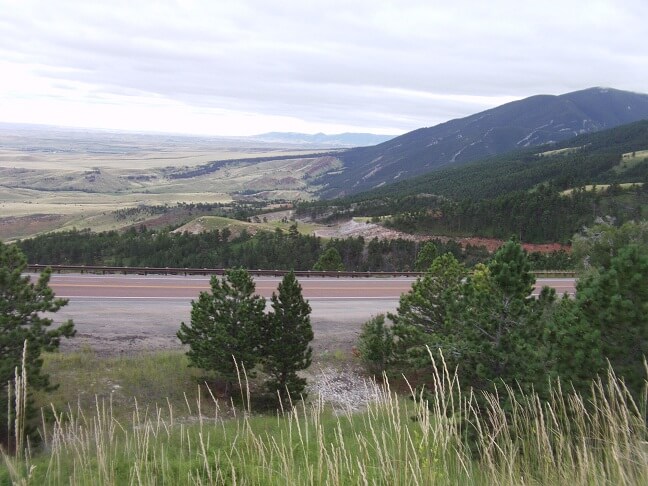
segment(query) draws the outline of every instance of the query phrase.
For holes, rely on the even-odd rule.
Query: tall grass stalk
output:
[[[97,399],[92,415],[78,407],[53,412],[53,424],[44,427],[42,451],[36,456],[2,454],[8,467],[0,480],[23,484],[215,484],[316,485],[379,484],[392,485],[481,484],[528,485],[543,484],[648,484],[648,436],[646,428],[646,394],[637,402],[613,372],[593,383],[588,397],[571,393],[557,382],[549,400],[543,402],[534,394],[522,395],[509,388],[502,390],[511,405],[505,412],[499,396],[485,395],[483,401],[461,388],[456,375],[442,362],[436,363],[428,401],[412,389],[412,401],[395,395],[386,379],[383,384],[371,383],[379,390],[375,399],[364,412],[336,414],[319,398],[287,408],[273,417],[252,415],[248,389],[241,386],[246,409],[234,419],[221,419],[217,401],[209,389],[216,411],[213,417],[202,416],[200,396],[191,410],[198,413],[195,420],[179,419],[170,405],[149,409],[136,402],[128,425],[117,420],[111,400]]]

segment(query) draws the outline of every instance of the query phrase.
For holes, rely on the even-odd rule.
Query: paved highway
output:
[[[209,289],[209,278],[193,276],[166,276],[63,274],[54,274],[51,280],[51,285],[57,296],[73,299],[87,297],[114,299],[187,299],[196,298],[200,292]],[[409,290],[415,279],[398,277],[395,278],[300,278],[304,296],[309,299],[358,299],[362,300],[381,299],[398,299],[401,294]],[[575,279],[538,279],[537,288],[545,285],[555,288],[559,294],[567,293],[574,294]],[[275,291],[281,279],[270,277],[255,277],[257,293],[267,298]]]
[[[70,318],[74,320],[77,331],[76,338],[62,341],[62,350],[70,350],[88,347],[101,355],[131,354],[162,349],[181,349],[176,334],[181,321],[190,321],[190,300],[197,298],[199,292],[209,288],[209,277],[179,276],[100,275],[54,274],[50,283],[58,297],[67,297],[71,301],[54,316],[56,322]],[[305,297],[309,300],[312,308],[311,318],[315,335],[313,346],[317,356],[332,355],[339,350],[349,352],[356,340],[362,324],[376,314],[396,311],[400,294],[409,290],[414,279],[398,277],[394,278],[300,278]],[[260,277],[255,279],[258,293],[268,298],[276,288],[280,278]],[[573,292],[574,279],[542,279],[539,284],[552,286],[560,293]]]

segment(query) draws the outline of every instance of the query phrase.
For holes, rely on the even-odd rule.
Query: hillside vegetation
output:
[[[199,233],[155,231],[134,227],[125,232],[111,231],[102,232],[78,231],[57,232],[19,241],[18,245],[32,264],[67,264],[199,268],[232,268],[313,270],[320,256],[332,248],[340,256],[343,271],[393,271],[414,270],[414,263],[423,243],[401,239],[384,240],[355,237],[327,239],[300,233],[300,225],[292,224],[286,232],[277,226],[272,232],[259,228],[270,224],[252,224],[224,218],[205,218],[205,224],[209,224],[210,219],[215,219],[220,227],[209,230],[203,227]],[[485,248],[468,245],[462,248],[456,241],[434,240],[430,242],[438,252],[450,252],[470,266],[489,257]],[[563,254],[557,254],[555,259],[535,255],[536,269],[557,269],[570,266],[570,260]],[[257,230],[253,235],[248,231],[251,227]]]
[[[438,170],[429,174],[342,199],[300,204],[297,214],[325,220],[353,216],[392,216],[388,224],[401,230],[434,234],[467,235],[506,238],[513,234],[528,242],[566,241],[581,227],[592,223],[597,217],[612,216],[620,222],[645,217],[648,201],[642,185],[648,178],[648,158],[641,155],[648,144],[648,120],[593,134],[580,136],[555,146],[551,151],[530,149],[453,168]],[[608,190],[594,193],[586,191],[583,186],[592,184],[608,184]],[[622,191],[621,182],[629,189]]]
[[[110,401],[97,401],[92,419],[80,410],[56,411],[51,428],[44,438],[44,454],[3,458],[7,467],[0,471],[0,482],[19,484],[58,484],[81,483],[104,484],[255,484],[264,485],[433,484],[437,485],[601,484],[645,484],[648,480],[644,419],[624,391],[623,384],[612,375],[594,384],[591,394],[562,396],[558,390],[548,404],[541,404],[532,393],[513,401],[512,410],[504,411],[493,396],[488,414],[478,415],[473,394],[459,388],[455,379],[441,368],[435,381],[438,390],[429,401],[404,400],[392,392],[387,384],[366,383],[367,393],[372,398],[365,412],[355,414],[346,408],[334,415],[329,404],[322,400],[277,417],[257,416],[241,411],[235,420],[224,420],[220,405],[187,401],[185,409],[206,413],[190,423],[177,418],[183,413],[169,405],[145,409],[133,406],[130,419],[117,420]]]

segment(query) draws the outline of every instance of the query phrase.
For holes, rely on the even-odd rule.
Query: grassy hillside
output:
[[[232,235],[239,235],[245,230],[249,235],[253,235],[260,231],[274,231],[279,228],[284,231],[288,231],[293,222],[286,220],[282,220],[268,221],[264,215],[249,217],[250,221],[245,221],[219,216],[204,216],[194,219],[172,231],[175,233],[182,233],[187,232],[195,234],[208,231],[228,229]],[[299,233],[306,235],[312,234],[314,228],[318,226],[314,224],[297,224],[296,227]]]
[[[594,484],[645,484],[648,480],[648,460],[645,444],[644,402],[633,408],[621,382],[612,377],[593,386],[591,397],[557,395],[544,405],[533,396],[520,396],[506,412],[491,398],[490,412],[480,415],[475,399],[458,388],[456,379],[440,370],[435,378],[436,390],[427,401],[402,399],[392,392],[387,383],[380,385],[370,381],[358,390],[345,390],[344,381],[319,388],[312,400],[284,413],[262,415],[248,404],[245,386],[235,408],[210,388],[176,380],[184,367],[180,355],[101,360],[102,375],[96,375],[96,358],[90,362],[81,354],[59,360],[59,379],[66,369],[71,379],[78,380],[75,368],[80,365],[81,376],[97,379],[83,383],[84,398],[68,406],[59,402],[45,409],[42,429],[43,447],[30,447],[28,455],[9,456],[2,452],[5,467],[0,472],[2,484],[257,484],[262,485],[435,484],[445,485]],[[155,396],[145,396],[153,383],[164,388],[171,398],[166,401],[156,389]],[[127,385],[135,379],[143,381],[141,387]],[[97,399],[88,395],[99,388]]]

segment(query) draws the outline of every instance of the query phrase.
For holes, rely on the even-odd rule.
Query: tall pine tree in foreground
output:
[[[496,252],[488,266],[478,265],[464,286],[460,305],[456,306],[451,325],[455,332],[454,348],[457,352],[453,361],[458,367],[462,381],[476,389],[494,391],[493,386],[502,382],[532,385],[538,366],[534,343],[529,339],[535,335],[530,328],[529,322],[532,312],[541,312],[541,307],[552,305],[555,298],[554,293],[545,293],[537,304],[531,296],[535,281],[525,252],[518,242],[511,240],[506,243]]]
[[[215,372],[226,382],[226,394],[230,394],[234,384],[238,380],[237,367],[244,366],[250,373],[258,361],[258,350],[261,326],[264,317],[265,299],[255,294],[255,284],[248,272],[242,269],[228,271],[222,280],[215,276],[211,277],[211,292],[201,292],[198,301],[192,301],[191,322],[189,326],[183,322],[177,336],[183,344],[189,345],[188,357],[192,366]]]
[[[42,372],[43,361],[40,354],[44,351],[55,351],[59,346],[61,338],[74,336],[75,332],[73,322],[69,320],[55,328],[50,328],[53,322],[50,316],[66,304],[68,300],[55,298],[54,293],[48,285],[51,273],[49,269],[45,270],[36,282],[32,284],[30,277],[22,275],[27,265],[26,258],[15,245],[5,245],[0,241],[0,444],[8,445],[9,436],[7,426],[11,421],[7,415],[9,410],[7,384],[13,380],[16,367],[20,367],[24,344],[27,340],[26,361],[28,388],[51,390],[56,387],[50,384],[48,375]],[[27,415],[32,415],[31,398],[28,398]]]
[[[445,348],[448,341],[454,334],[455,330],[447,326],[448,314],[462,291],[462,282],[467,273],[465,268],[450,252],[435,258],[426,271],[425,275],[417,279],[408,293],[401,295],[397,312],[388,314],[389,319],[393,321],[392,334],[396,338],[393,348],[395,362],[406,368],[421,370],[432,367],[427,347],[434,351]]]
[[[296,373],[311,366],[312,350],[310,343],[314,336],[310,319],[311,307],[303,298],[302,289],[293,272],[289,272],[283,279],[278,288],[278,294],[272,293],[272,310],[266,317],[262,343],[262,359],[264,370],[271,376],[265,385],[274,393],[278,393],[284,404],[288,398],[292,400],[301,397],[307,381]]]
[[[646,374],[645,361],[648,356],[648,270],[648,247],[632,244],[620,249],[617,256],[611,259],[609,267],[598,274],[590,275],[578,282],[576,301],[582,312],[584,319],[598,338],[601,354],[610,364],[618,376],[622,377],[630,390],[639,396],[646,386]]]

